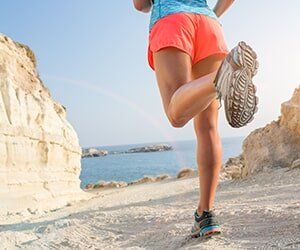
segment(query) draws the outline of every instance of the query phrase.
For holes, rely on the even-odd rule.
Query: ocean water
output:
[[[103,157],[87,158],[82,158],[82,169],[80,177],[82,187],[89,183],[95,183],[100,180],[111,181],[124,181],[129,182],[140,178],[146,175],[156,175],[165,173],[174,176],[181,168],[186,167],[197,168],[195,155],[196,141],[178,141],[176,142],[163,142],[173,146],[174,150],[170,151],[143,153],[115,154],[108,155]],[[241,153],[243,137],[234,137],[230,138],[222,138],[223,152],[223,163],[230,157],[234,157]],[[146,144],[138,144],[98,147],[95,148],[107,150],[111,152],[124,152],[131,148],[150,145],[159,143],[148,143]]]

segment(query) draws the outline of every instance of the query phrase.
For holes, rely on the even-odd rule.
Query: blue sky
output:
[[[1,11],[0,20],[1,32],[20,42],[31,46],[38,59],[38,71],[51,92],[53,97],[67,107],[68,119],[77,131],[81,146],[106,145],[192,139],[194,135],[191,123],[181,129],[171,128],[163,112],[154,74],[148,66],[146,56],[149,15],[136,12],[133,8],[130,0],[103,1],[91,0],[87,1],[79,0],[29,0],[23,1],[7,0],[1,2]],[[234,6],[221,18],[229,48],[233,47],[239,40],[244,40],[253,46],[259,55],[260,71],[255,79],[260,99],[259,111],[254,122],[244,128],[232,129],[227,125],[222,108],[219,123],[221,137],[246,135],[251,131],[277,118],[280,112],[280,103],[290,98],[294,88],[300,84],[300,35],[299,31],[300,19],[298,12],[300,8],[300,1],[296,0],[283,1],[279,0],[268,1],[254,0],[248,1],[236,0]],[[208,1],[212,7],[216,1]]]

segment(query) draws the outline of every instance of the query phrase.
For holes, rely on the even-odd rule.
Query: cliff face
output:
[[[243,155],[246,174],[250,174],[264,167],[278,166],[285,167],[291,166],[294,161],[300,158],[300,86],[294,92],[293,97],[288,101],[281,105],[281,115],[277,121],[274,121],[263,128],[258,129],[252,132],[245,140],[243,144]]]
[[[0,34],[0,213],[12,212],[11,213],[27,210],[32,211],[57,208],[66,204],[71,201],[83,198],[83,193],[80,189],[80,180],[79,182],[81,151],[76,133],[66,119],[66,112],[63,106],[53,101],[48,90],[43,84],[36,71],[36,63],[34,55],[28,47],[12,41],[10,38]]]
[[[279,166],[281,167],[300,168],[300,87],[298,87],[289,101],[285,102],[281,105],[281,115],[277,121],[274,121],[264,127],[255,130],[247,136],[243,143],[243,151],[241,155],[230,159],[224,164],[220,174],[221,178],[237,178],[239,179],[265,168]]]

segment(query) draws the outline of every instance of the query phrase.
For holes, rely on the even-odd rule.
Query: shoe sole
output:
[[[203,235],[200,235],[199,231],[198,233],[195,233],[190,236],[193,238],[209,238],[213,236],[220,235],[221,233],[221,231],[217,230],[219,231],[217,231],[212,230],[207,232]]]
[[[229,54],[230,59],[230,63],[234,70],[232,80],[231,78],[230,92],[224,99],[226,118],[228,122],[232,127],[237,128],[242,127],[246,125],[251,122],[254,118],[254,114],[257,112],[258,98],[255,94],[256,94],[256,86],[252,83],[252,79],[257,72],[258,66],[257,56],[253,49],[248,45],[244,42],[240,42]]]

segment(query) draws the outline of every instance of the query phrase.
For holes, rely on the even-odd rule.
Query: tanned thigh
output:
[[[216,127],[217,125],[218,113],[219,102],[216,98],[206,109],[194,117],[194,122],[196,133],[201,132],[198,130],[203,129],[208,129],[212,127]],[[196,63],[192,68],[192,75],[193,79],[196,79],[218,70],[221,65],[223,60],[224,60],[225,56],[220,54],[221,55],[217,54],[218,55],[213,55],[202,60]]]
[[[156,76],[162,100],[165,112],[168,116],[167,110],[171,99],[174,92],[184,84],[190,82],[192,79],[192,65],[190,56],[184,52],[180,50],[173,47],[169,47],[158,51],[154,53],[154,64]]]

